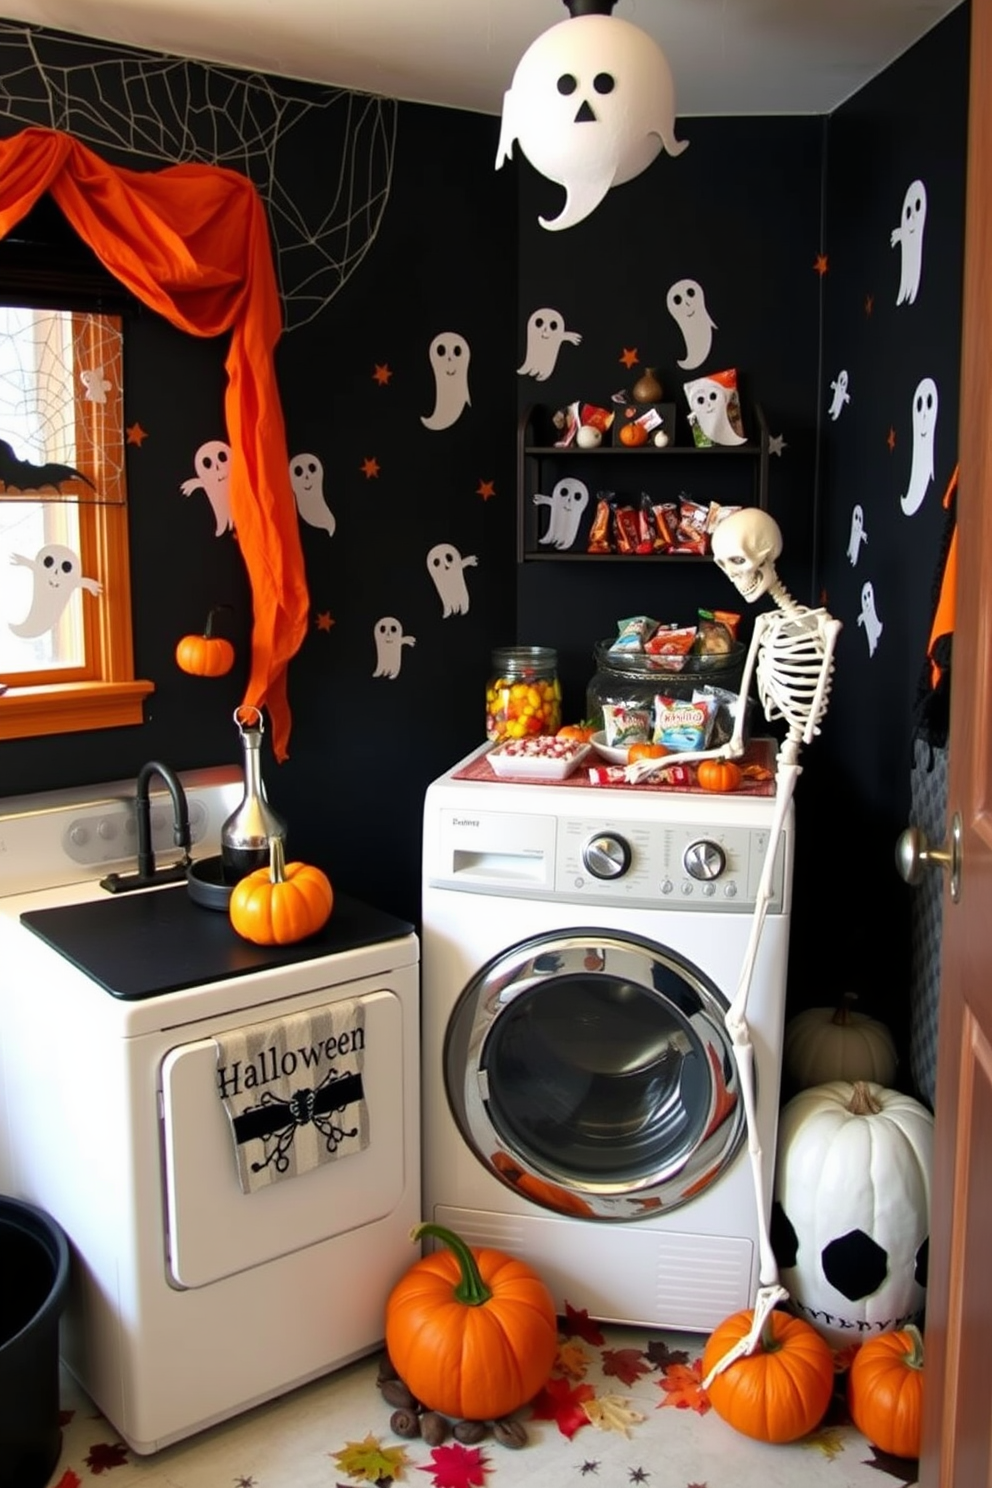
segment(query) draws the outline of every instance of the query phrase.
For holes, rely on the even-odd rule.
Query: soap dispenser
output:
[[[221,827],[221,856],[224,881],[232,885],[255,869],[268,867],[270,858],[270,838],[278,836],[286,841],[286,822],[268,803],[261,774],[260,749],[264,729],[261,711],[254,706],[241,706],[234,712],[234,719],[240,733],[244,759],[244,797]]]

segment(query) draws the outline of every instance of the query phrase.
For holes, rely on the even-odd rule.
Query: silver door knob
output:
[[[922,829],[915,827],[906,828],[897,839],[895,857],[897,871],[908,885],[917,886],[921,883],[928,869],[936,868],[950,871],[950,893],[953,901],[957,902],[960,891],[961,846],[961,823],[959,814],[955,814],[952,822],[950,846],[932,847]]]

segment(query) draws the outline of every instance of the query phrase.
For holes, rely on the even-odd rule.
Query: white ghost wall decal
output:
[[[57,544],[49,544],[40,548],[33,559],[18,553],[11,554],[11,563],[31,569],[34,578],[33,595],[28,613],[20,623],[9,623],[9,630],[16,636],[27,639],[38,637],[53,629],[58,623],[72,595],[81,588],[98,597],[102,592],[102,584],[98,581],[82,575],[80,557],[70,548]]]
[[[934,445],[939,404],[938,389],[933,379],[928,377],[921,380],[914,393],[912,413],[913,436],[911,469],[908,489],[901,499],[901,507],[904,514],[910,516],[915,514],[922,504],[934,475]]]
[[[468,372],[471,354],[467,340],[456,332],[441,332],[433,338],[429,350],[429,358],[435,382],[435,407],[430,416],[421,416],[422,425],[433,431],[446,429],[455,423],[465,407],[471,405],[468,382]]]
[[[704,291],[697,281],[690,279],[683,279],[672,284],[667,293],[666,306],[681,330],[685,341],[686,356],[677,363],[682,369],[690,370],[699,367],[709,356],[712,343],[712,331],[717,328],[706,307]]]
[[[294,456],[289,463],[289,475],[299,516],[311,526],[325,531],[332,537],[336,529],[336,519],[327,505],[323,490],[324,470],[322,462],[316,455],[305,452]]]
[[[900,247],[900,281],[896,304],[913,304],[919,291],[922,272],[922,263],[927,205],[927,195],[924,183],[920,180],[914,180],[906,190],[899,227],[892,230],[890,237],[891,247]]]
[[[469,595],[463,570],[468,566],[476,567],[478,561],[475,555],[463,557],[458,549],[447,543],[440,543],[431,548],[427,556],[427,568],[443,607],[443,619],[455,614],[466,614],[469,609]]]
[[[654,40],[638,27],[612,15],[580,15],[554,25],[535,40],[521,58],[504,100],[496,169],[509,159],[516,141],[534,169],[566,190],[564,209],[555,218],[538,218],[542,227],[560,231],[581,222],[595,210],[612,187],[631,180],[650,165],[663,148],[672,156],[682,153],[688,143],[675,138],[674,86],[667,59]]]
[[[196,476],[182,482],[180,488],[184,495],[188,496],[197,490],[203,490],[209,500],[215,519],[215,535],[221,536],[233,527],[230,507],[229,486],[231,447],[224,441],[216,440],[207,442],[198,448],[194,457]]]
[[[582,339],[581,334],[565,329],[564,318],[556,309],[545,307],[532,312],[527,324],[527,344],[523,363],[517,370],[519,375],[529,375],[538,380],[546,380],[554,372],[559,350],[564,341],[578,346]]]

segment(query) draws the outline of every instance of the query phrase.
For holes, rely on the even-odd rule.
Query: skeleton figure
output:
[[[778,608],[757,616],[742,679],[732,738],[718,749],[668,755],[657,761],[640,761],[626,769],[628,779],[638,781],[678,761],[740,758],[744,752],[744,717],[751,681],[756,680],[759,699],[767,721],[784,720],[788,730],[777,755],[775,808],[738,986],[725,1020],[733,1045],[745,1107],[749,1150],[758,1211],[760,1270],[753,1325],[748,1335],[715,1365],[708,1380],[742,1355],[755,1351],[768,1313],[785,1296],[767,1229],[763,1156],[756,1121],[753,1048],[746,1019],[747,1001],[772,888],[775,858],[781,831],[802,768],[798,762],[801,748],[817,735],[827,708],[841,623],[824,610],[799,605],[783,586],[774,566],[783,545],[777,522],[760,509],[743,509],[724,518],[713,531],[712,548],[716,563],[750,605],[767,594]]]

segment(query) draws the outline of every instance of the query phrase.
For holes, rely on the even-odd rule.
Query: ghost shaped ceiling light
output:
[[[504,100],[496,169],[510,158],[515,141],[537,172],[562,186],[567,196],[559,216],[537,219],[548,230],[561,230],[581,222],[593,212],[612,187],[633,179],[651,164],[663,147],[672,156],[682,153],[688,142],[675,139],[674,87],[668,61],[657,43],[637,26],[611,15],[616,0],[564,0],[571,18],[553,26],[534,41],[520,61]]]

